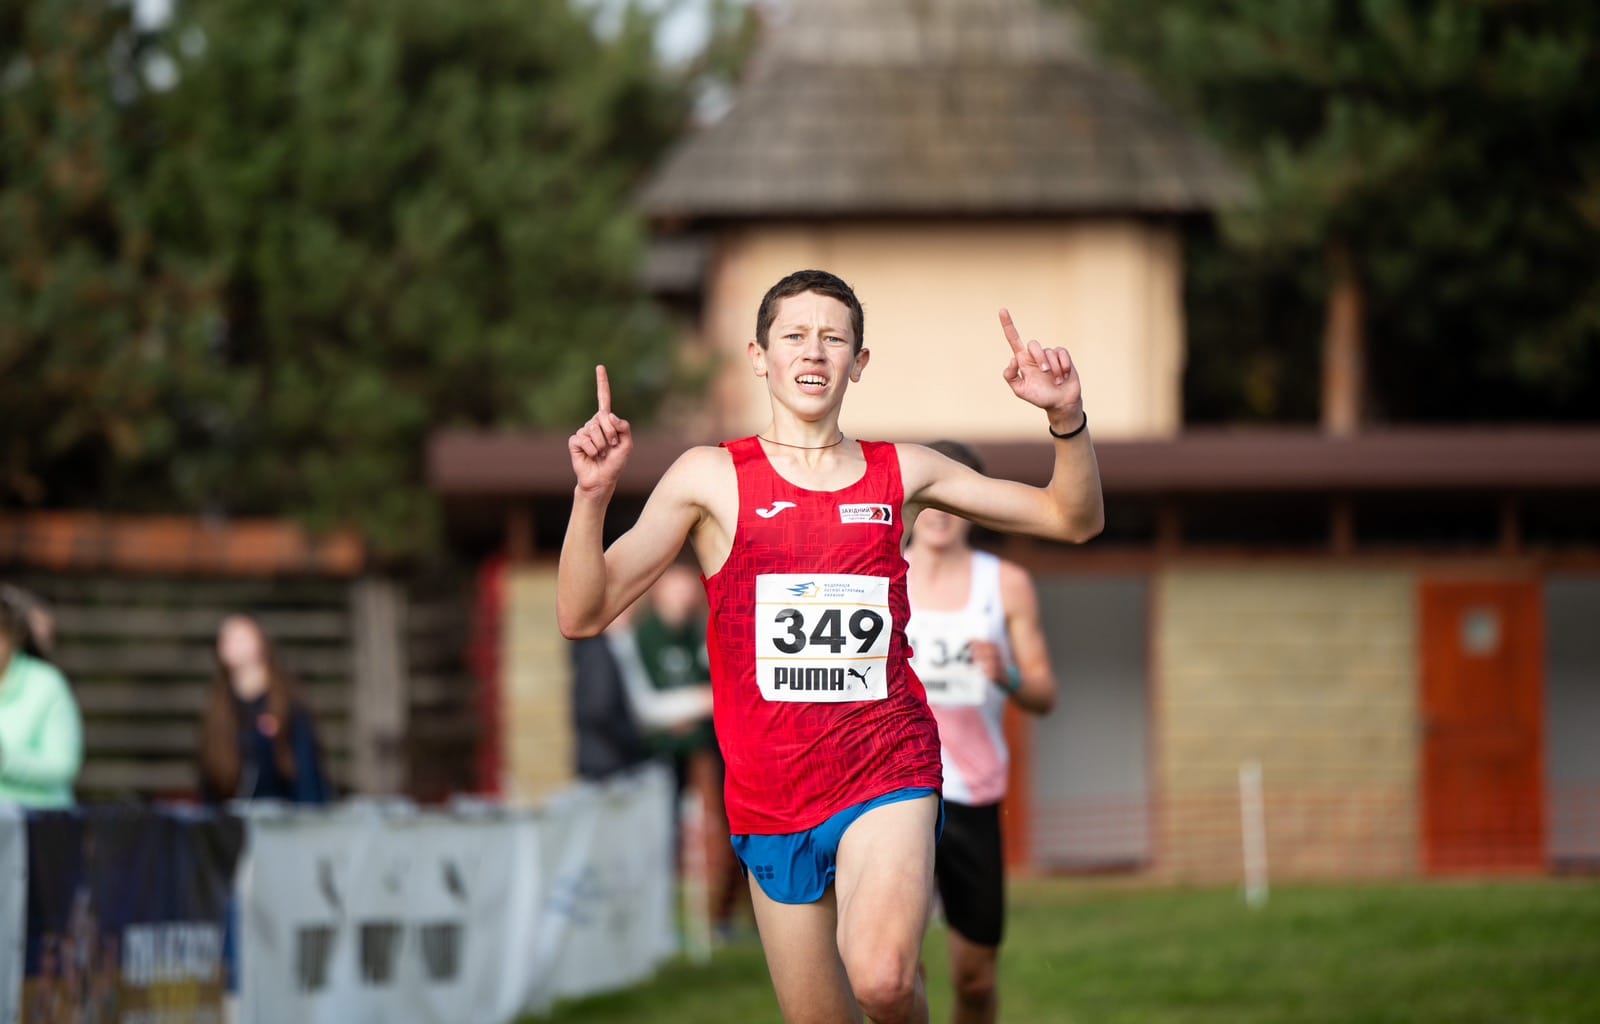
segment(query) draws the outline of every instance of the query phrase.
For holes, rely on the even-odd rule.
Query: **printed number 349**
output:
[[[862,654],[869,652],[884,628],[884,619],[877,612],[866,609],[856,610],[848,620],[849,636],[845,635],[843,615],[841,609],[831,608],[824,611],[808,634],[804,615],[798,608],[781,609],[774,617],[775,622],[785,627],[786,634],[773,640],[774,646],[784,654],[796,655],[810,645],[826,646],[833,654],[841,654],[851,638],[861,643],[856,652]]]

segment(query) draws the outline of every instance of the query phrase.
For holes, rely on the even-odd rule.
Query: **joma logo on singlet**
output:
[[[794,502],[783,500],[774,501],[770,506],[755,509],[756,514],[765,519],[770,519],[787,509],[797,507]]]
[[[868,686],[866,674],[870,669],[848,669],[841,667],[811,667],[795,666],[791,667],[775,666],[773,670],[773,690],[787,689],[791,691],[844,691],[849,685],[847,680],[851,678],[858,679],[863,687]]]

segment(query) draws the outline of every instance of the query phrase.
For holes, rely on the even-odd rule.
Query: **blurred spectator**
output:
[[[706,650],[702,590],[692,569],[676,564],[668,568],[650,592],[650,606],[635,630],[636,645],[652,692],[635,697],[651,750],[672,762],[680,793],[689,783],[705,783],[716,769],[709,665]]]
[[[573,706],[578,777],[598,782],[649,760],[649,752],[631,705],[622,662],[625,657],[637,662],[632,633],[632,608],[619,615],[602,635],[573,641],[571,648],[573,679]]]
[[[21,614],[23,620],[24,636],[21,646],[22,652],[39,660],[52,662],[55,638],[55,625],[54,616],[48,604],[35,593],[11,584],[0,584],[0,600],[9,604]]]
[[[638,651],[651,688],[644,702],[655,710],[642,716],[651,750],[673,764],[680,798],[686,788],[701,801],[704,835],[684,840],[703,843],[713,923],[725,937],[736,902],[745,889],[734,864],[723,802],[724,768],[714,731],[703,590],[695,570],[680,564],[669,567],[650,592],[650,609],[636,629]]]
[[[231,799],[280,799],[297,803],[323,803],[332,798],[321,761],[312,715],[291,681],[281,670],[272,645],[256,620],[245,615],[233,615],[224,620],[217,635],[216,655],[218,665],[203,718],[200,758],[201,792],[205,800],[219,802]]]
[[[625,608],[601,636],[573,642],[574,724],[578,740],[579,776],[596,780],[649,760],[652,754],[661,752],[648,741],[652,735],[687,730],[711,713],[711,693],[708,685],[679,688],[657,687],[641,653],[636,626],[638,606]]]
[[[74,803],[73,784],[83,763],[82,724],[76,701],[63,675],[55,666],[25,652],[30,638],[29,609],[13,603],[14,587],[0,595],[0,802],[36,807],[68,807]]]

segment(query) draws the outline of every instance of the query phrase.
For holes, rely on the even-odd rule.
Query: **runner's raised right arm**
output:
[[[608,377],[604,366],[596,366],[597,412],[569,438],[569,450],[576,479],[571,515],[560,555],[557,595],[557,617],[560,630],[568,639],[596,635],[653,583],[677,555],[701,515],[690,485],[697,450],[686,453],[665,473],[651,495],[635,526],[606,550],[603,535],[606,510],[634,444],[630,425],[612,412]]]

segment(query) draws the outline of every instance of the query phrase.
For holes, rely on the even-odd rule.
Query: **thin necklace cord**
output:
[[[841,429],[838,439],[828,444],[817,446],[805,446],[776,441],[759,434],[755,435],[761,440],[774,445],[808,451],[829,449],[843,443],[845,436]]]

